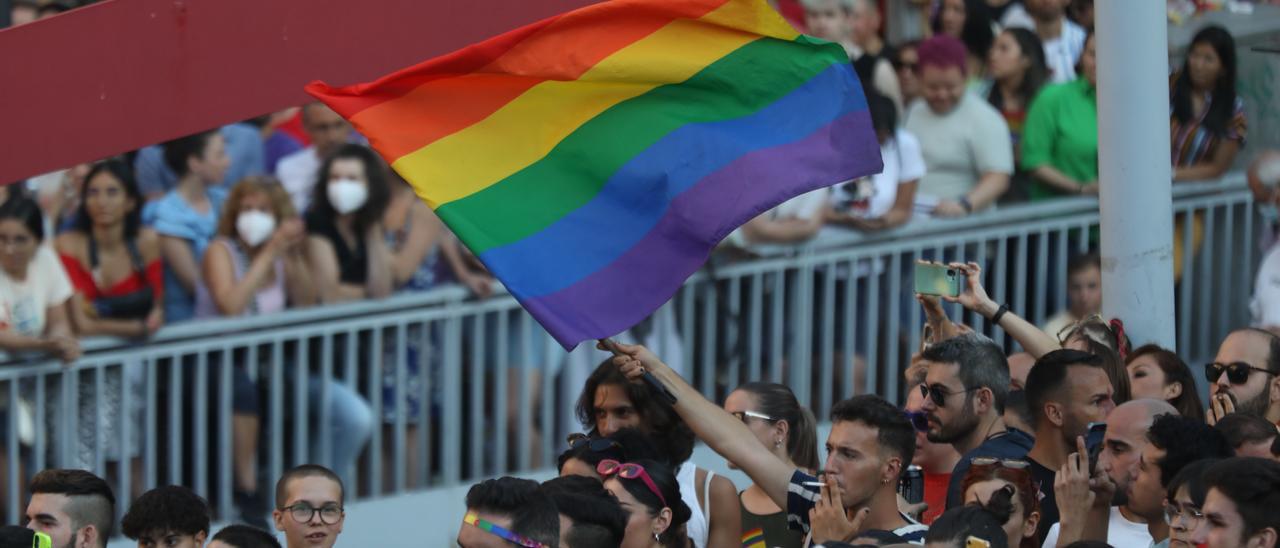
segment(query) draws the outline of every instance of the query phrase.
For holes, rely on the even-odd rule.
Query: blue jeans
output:
[[[325,463],[341,476],[345,484],[351,485],[347,472],[353,468],[359,455],[371,438],[375,424],[374,414],[369,402],[345,384],[332,379],[325,379],[313,374],[308,376],[308,414],[317,421],[328,420],[330,431],[329,454],[322,455],[323,444],[318,430],[312,430],[309,452],[313,461]],[[324,385],[328,385],[329,403],[327,409],[322,408]]]

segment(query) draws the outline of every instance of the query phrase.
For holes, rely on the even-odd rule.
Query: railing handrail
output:
[[[436,306],[459,305],[471,298],[469,290],[458,284],[448,284],[426,291],[401,293],[379,300],[365,300],[286,310],[276,313],[252,316],[211,318],[165,326],[147,340],[132,340],[113,337],[88,337],[81,340],[83,353],[91,354],[205,338],[215,334],[234,334],[274,328],[301,326],[335,320],[384,314]],[[836,228],[826,229],[815,239],[800,245],[756,245],[749,249],[758,259],[775,259],[857,246],[931,237],[968,229],[991,228],[1034,220],[1044,220],[1097,212],[1098,200],[1091,197],[1065,197],[1041,202],[1021,204],[986,211],[959,219],[922,219],[893,229],[872,233]],[[1173,187],[1174,201],[1232,193],[1248,193],[1244,172],[1231,172],[1218,181],[1177,183]],[[51,372],[62,366],[44,355],[12,356],[0,366],[22,366],[24,372]],[[509,298],[500,284],[495,284],[496,298]]]

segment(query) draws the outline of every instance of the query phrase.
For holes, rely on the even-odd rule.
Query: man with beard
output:
[[[49,469],[36,474],[29,486],[31,497],[26,512],[27,528],[47,534],[52,540],[52,545],[57,548],[105,548],[113,529],[115,497],[107,483],[99,477],[85,470],[61,469]]]
[[[1213,363],[1206,365],[1206,377],[1212,384],[1212,396],[1207,416],[1210,424],[1233,412],[1261,417],[1273,424],[1280,424],[1280,344],[1280,338],[1269,332],[1260,329],[1248,328],[1232,332],[1223,341]]]
[[[1098,356],[1086,352],[1064,349],[1051,352],[1038,359],[1028,376],[1026,393],[1028,402],[1036,421],[1035,444],[1026,456],[1032,477],[1039,485],[1044,496],[1041,500],[1041,517],[1037,538],[1042,544],[1052,524],[1059,521],[1059,514],[1053,485],[1057,471],[1063,468],[1069,454],[1076,451],[1077,438],[1086,436],[1088,425],[1093,422],[1103,422],[1115,407],[1112,397],[1113,388]]]
[[[1157,415],[1177,415],[1176,409],[1166,401],[1151,399],[1141,399],[1127,402],[1117,407],[1106,418],[1107,429],[1103,441],[1103,447],[1098,456],[1097,466],[1105,471],[1116,486],[1115,506],[1111,508],[1106,541],[1111,546],[1147,546],[1153,543],[1146,520],[1129,507],[1127,493],[1132,474],[1138,465],[1142,453],[1150,442],[1147,434]],[[1058,545],[1059,525],[1055,523],[1049,530],[1044,546],[1051,547]]]
[[[1010,383],[1009,368],[1003,352],[993,341],[977,334],[970,333],[935,344],[922,354],[922,360],[927,366],[926,382],[918,387],[924,397],[922,409],[926,414],[928,425],[927,438],[930,442],[951,444],[962,457],[952,472],[947,497],[947,508],[963,504],[962,482],[974,458],[1023,459],[1034,443],[1031,436],[1019,430],[1007,427],[1002,418]]]

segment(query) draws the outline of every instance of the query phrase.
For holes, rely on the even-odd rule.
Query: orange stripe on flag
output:
[[[348,118],[367,135],[374,134],[383,136],[375,145],[388,161],[394,162],[401,157],[482,120],[539,83],[550,80],[573,81],[607,57],[679,19],[697,19],[725,4],[727,0],[687,0],[655,6],[652,1],[614,0],[566,14],[547,24],[489,64],[469,74],[445,74],[450,77],[432,79],[403,95],[382,92],[384,87],[403,90],[402,81],[424,81],[423,73],[438,74],[438,70],[464,65],[460,59],[449,56],[400,71],[363,87],[375,104]],[[446,105],[442,108],[423,108],[425,105]],[[467,56],[469,48],[458,53]],[[525,74],[528,78],[513,77]]]

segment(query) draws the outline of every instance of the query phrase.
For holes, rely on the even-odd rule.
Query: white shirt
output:
[[[1253,318],[1253,325],[1260,327],[1275,326],[1280,326],[1280,245],[1272,245],[1264,257],[1256,276],[1254,293],[1250,306]]]
[[[291,154],[281,159],[277,165],[276,176],[290,196],[296,210],[300,214],[306,211],[309,205],[313,189],[321,167],[321,161],[313,146]]]
[[[1042,41],[1048,67],[1051,69],[1051,80],[1055,83],[1069,82],[1077,77],[1075,67],[1084,48],[1087,33],[1084,29],[1064,16],[1060,35],[1055,38]],[[1007,10],[1002,22],[1004,28],[1026,28],[1035,31],[1035,23],[1021,4],[1015,4]]]
[[[989,172],[1013,174],[1013,156],[1008,127],[1002,115],[983,99],[967,91],[958,104],[949,112],[940,115],[934,112],[925,101],[916,101],[910,110],[905,128],[918,138],[922,155],[929,172],[921,178],[917,195],[917,203],[931,200],[935,206],[938,200],[957,200],[971,191],[977,184],[982,175]]]
[[[1153,541],[1146,524],[1133,522],[1125,518],[1118,507],[1112,507],[1109,521],[1107,543],[1116,548],[1137,548],[1150,547]],[[1052,548],[1056,547],[1059,535],[1060,523],[1054,523],[1048,532],[1042,548]]]
[[[890,211],[896,200],[898,186],[922,178],[926,173],[926,168],[918,140],[907,130],[899,128],[892,139],[881,145],[881,151],[884,167],[880,173],[834,187],[830,197],[833,207],[854,217],[872,219],[882,217]]]
[[[773,208],[762,215],[774,220],[791,219],[810,219],[822,215],[824,207],[828,201],[828,196],[831,191],[831,188],[820,188],[792,198]],[[724,244],[739,247],[746,247],[751,243],[743,232],[743,227],[738,227],[724,239]]]
[[[44,335],[46,323],[46,312],[49,307],[63,304],[73,293],[73,288],[60,260],[49,245],[40,245],[30,263],[24,280],[15,280],[0,268],[0,331],[8,331],[31,337],[40,337]]]

